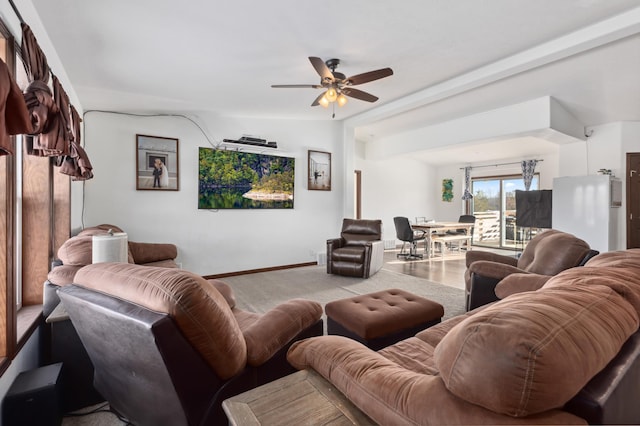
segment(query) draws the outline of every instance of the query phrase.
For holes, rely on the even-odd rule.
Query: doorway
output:
[[[354,219],[361,219],[361,201],[362,203],[361,196],[361,170],[354,170],[354,198],[355,196],[354,205]]]
[[[627,179],[626,185],[627,203],[627,222],[626,226],[627,232],[627,248],[640,248],[640,153],[627,153],[626,169]]]
[[[495,248],[503,248],[514,249],[523,246],[532,236],[535,230],[531,228],[517,227],[515,221],[516,213],[515,190],[525,190],[524,180],[521,175],[509,175],[505,176],[496,176],[473,178],[471,182],[473,198],[471,202],[471,210],[476,218],[473,239],[474,245]],[[539,174],[535,174],[532,180],[530,190],[537,190],[539,186]]]

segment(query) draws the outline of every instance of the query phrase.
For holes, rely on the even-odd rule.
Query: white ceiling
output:
[[[317,89],[273,89],[271,84],[317,84],[320,79],[306,57],[339,58],[342,62],[338,69],[348,76],[390,66],[395,75],[357,87],[381,98],[373,104],[355,99],[336,111],[336,120],[347,119],[357,124],[356,136],[364,141],[547,95],[552,96],[586,125],[626,120],[640,121],[640,0],[405,0],[400,2],[361,0],[312,2],[295,0],[256,1],[168,0],[32,0],[85,110],[96,109],[136,112],[161,112],[296,119],[331,120],[331,111],[309,105],[321,92]],[[463,163],[470,149],[449,153]]]

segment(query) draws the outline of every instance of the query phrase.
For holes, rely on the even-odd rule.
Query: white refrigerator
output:
[[[608,175],[591,175],[587,176],[573,176],[554,178],[552,194],[552,228],[570,233],[586,241],[592,249],[605,252],[617,249],[618,221],[618,213],[622,198],[622,188],[620,180]]]

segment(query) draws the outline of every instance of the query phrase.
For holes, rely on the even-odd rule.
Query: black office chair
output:
[[[396,257],[403,257],[406,259],[422,259],[423,255],[417,253],[417,243],[420,241],[425,241],[426,237],[426,232],[422,230],[414,230],[411,226],[407,217],[394,217],[394,221],[397,239],[404,242],[403,243],[401,251]],[[409,242],[409,253],[405,252],[405,244]]]

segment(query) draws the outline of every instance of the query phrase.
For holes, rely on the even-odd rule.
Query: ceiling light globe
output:
[[[337,92],[335,88],[331,87],[332,88],[329,88],[325,94],[325,96],[329,102],[335,102],[338,96]]]
[[[322,96],[318,102],[319,104],[325,108],[327,108],[329,104],[329,102],[326,96],[326,94],[323,96]]]
[[[340,107],[344,106],[347,102],[348,101],[347,97],[343,94],[342,93],[338,96],[337,101],[337,102]]]

